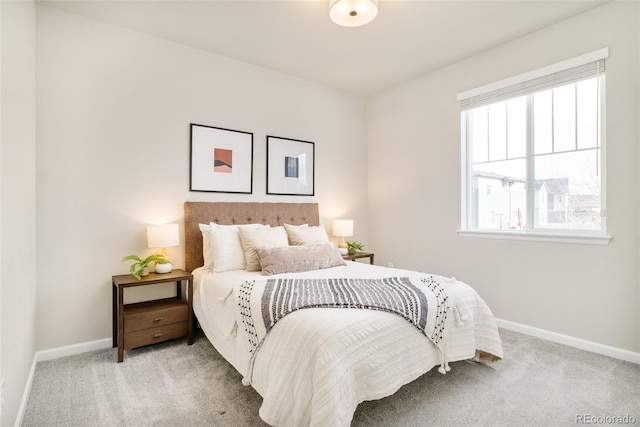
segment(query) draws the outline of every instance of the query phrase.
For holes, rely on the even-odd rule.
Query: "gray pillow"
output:
[[[337,266],[346,265],[337,247],[331,243],[301,246],[288,246],[268,248],[254,248],[262,268],[263,274],[268,275],[290,272],[297,272],[321,269]]]

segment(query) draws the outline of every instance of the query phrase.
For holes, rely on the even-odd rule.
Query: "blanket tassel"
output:
[[[230,297],[233,292],[233,289],[232,289],[228,291],[228,293],[224,296],[218,298],[219,302],[222,302],[220,303],[225,304],[227,299]]]
[[[464,326],[464,321],[468,319],[467,318],[461,314],[457,307],[458,306],[454,306],[452,307],[452,311],[453,311],[456,323],[456,326]]]
[[[255,359],[255,353],[250,357],[247,375],[242,379],[242,385],[247,386],[251,385],[251,379],[253,374]]]
[[[230,340],[234,338],[237,334],[238,321],[235,321],[233,327],[232,327],[230,332],[225,336],[226,340]]]
[[[442,374],[447,374],[445,373],[451,370],[451,369],[446,359],[444,350],[440,347],[439,346],[440,354],[440,368],[439,366],[438,371]]]

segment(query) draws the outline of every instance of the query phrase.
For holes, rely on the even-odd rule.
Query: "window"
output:
[[[573,59],[458,95],[461,104],[463,192],[462,231],[513,234],[517,236],[566,235],[605,236],[605,230],[603,145],[605,63],[608,48]]]

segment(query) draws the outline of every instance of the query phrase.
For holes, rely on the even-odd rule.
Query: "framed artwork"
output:
[[[234,193],[252,193],[253,163],[253,133],[196,124],[191,124],[190,133],[190,191]]]
[[[272,136],[267,136],[267,194],[313,196],[314,189],[315,144],[311,142]]]

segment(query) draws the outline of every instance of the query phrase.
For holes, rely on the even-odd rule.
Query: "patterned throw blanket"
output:
[[[417,328],[439,348],[442,354],[440,372],[445,373],[448,367],[440,344],[444,337],[447,314],[449,307],[448,298],[442,287],[433,276],[419,278],[395,277],[376,279],[332,278],[328,279],[293,279],[289,278],[271,279],[264,281],[246,281],[240,287],[238,297],[242,322],[249,338],[251,356],[248,376],[242,381],[246,385],[250,384],[254,359],[267,334],[278,321],[288,314],[300,309],[321,307],[369,309],[391,312],[402,317]]]

